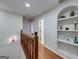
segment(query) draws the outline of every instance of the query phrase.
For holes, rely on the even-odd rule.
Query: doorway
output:
[[[42,43],[40,44],[44,44],[44,19],[40,19],[42,20],[39,20],[39,38],[40,40],[38,41]]]

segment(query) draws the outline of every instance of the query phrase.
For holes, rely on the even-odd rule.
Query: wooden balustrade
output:
[[[29,35],[25,33],[24,34],[21,30],[21,45],[25,54],[26,58],[27,59],[38,59],[38,39],[37,32],[35,32],[35,36],[33,37],[32,37]]]
[[[63,58],[51,51],[43,45],[40,43],[38,43],[38,39],[37,32],[34,33],[34,37],[32,37],[29,35],[25,33],[24,34],[21,30],[21,45],[25,54],[26,58],[27,59],[63,59]]]

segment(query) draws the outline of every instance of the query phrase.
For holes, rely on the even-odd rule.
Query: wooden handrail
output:
[[[24,52],[26,57],[26,59],[38,59],[38,39],[37,32],[35,32],[35,36],[33,37],[32,37],[29,35],[25,33],[24,34],[21,30],[21,41],[20,42]]]

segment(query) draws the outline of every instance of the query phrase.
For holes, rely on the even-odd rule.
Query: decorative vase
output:
[[[74,43],[77,44],[78,44],[78,37],[74,37]]]
[[[74,23],[74,30],[77,30],[77,21],[72,22]]]
[[[75,12],[73,11],[71,11],[70,16],[74,16],[75,14]]]

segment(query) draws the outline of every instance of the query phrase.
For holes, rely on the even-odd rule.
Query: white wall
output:
[[[13,14],[0,10],[0,56],[9,56],[9,59],[21,59],[21,53],[22,55],[21,51],[20,40],[20,32],[22,28],[22,16],[20,16]],[[16,36],[17,38],[16,42],[12,43],[11,44],[10,39],[12,36]]]
[[[30,33],[31,31],[31,24],[29,20],[27,19],[23,19],[23,31],[27,33]]]
[[[64,2],[55,8],[54,8],[50,11],[36,18],[32,23],[34,27],[34,31],[40,32],[39,31],[39,23],[38,23],[40,19],[44,19],[45,20],[45,24],[44,25],[45,27],[44,30],[45,28],[44,32],[45,40],[44,38],[45,42],[45,45],[52,50],[56,50],[57,48],[57,16],[60,11],[64,8],[68,6],[77,5],[77,3],[78,5],[77,0],[68,0]]]

